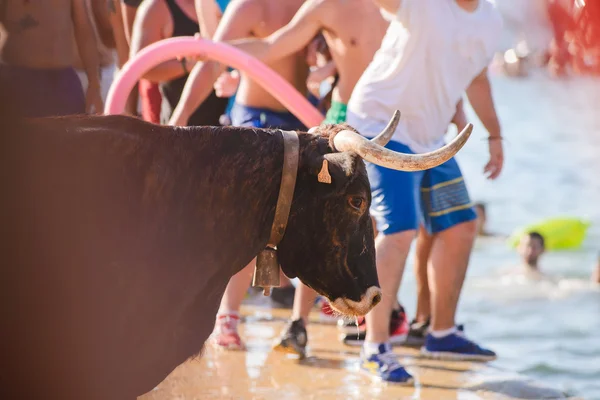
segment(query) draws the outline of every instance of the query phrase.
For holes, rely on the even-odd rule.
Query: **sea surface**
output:
[[[600,287],[590,284],[590,275],[600,253],[600,80],[586,77],[553,79],[540,70],[524,78],[492,77],[494,95],[505,138],[505,168],[499,180],[487,181],[483,174],[483,168],[488,159],[486,132],[469,108],[467,114],[475,126],[473,135],[458,157],[473,200],[487,202],[488,229],[500,237],[478,239],[471,261],[459,308],[458,323],[464,323],[467,335],[498,353],[500,358],[493,365],[534,378],[550,386],[587,399],[600,399]],[[551,279],[534,282],[506,272],[519,263],[516,251],[507,246],[505,238],[518,228],[556,215],[588,218],[592,223],[583,246],[576,250],[546,253],[541,260],[541,268]],[[411,257],[406,269],[399,297],[412,319],[415,308],[415,288]]]

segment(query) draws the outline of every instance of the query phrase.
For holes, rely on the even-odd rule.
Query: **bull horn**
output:
[[[432,168],[444,163],[451,158],[461,149],[468,139],[472,131],[472,124],[468,124],[462,132],[453,139],[450,143],[435,151],[421,154],[407,154],[392,151],[352,131],[344,130],[337,133],[333,139],[333,143],[337,151],[343,152],[345,151],[354,152],[366,161],[388,168],[403,171],[418,171]]]
[[[381,133],[371,140],[371,142],[375,143],[381,146],[385,146],[391,139],[396,129],[399,122],[400,117],[400,113],[397,109],[394,113],[392,118],[388,124]]]

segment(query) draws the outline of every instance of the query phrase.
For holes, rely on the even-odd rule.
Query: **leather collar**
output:
[[[283,137],[284,147],[284,154],[282,174],[280,189],[270,236],[267,246],[276,249],[283,237],[287,226],[290,211],[293,198],[297,175],[299,162],[299,139],[296,131],[288,131],[280,130]]]
[[[277,247],[284,236],[287,225],[295,188],[299,162],[299,139],[297,133],[293,131],[286,131],[280,130],[283,138],[284,148],[284,152],[282,174],[278,198],[269,240],[265,248],[258,254],[253,279],[253,286],[263,287],[265,296],[269,294],[271,287],[278,287],[280,283],[280,267],[277,256]]]

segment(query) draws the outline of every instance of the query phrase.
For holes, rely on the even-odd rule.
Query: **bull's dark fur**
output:
[[[282,136],[274,131],[242,128],[178,128],[159,126],[124,116],[49,118],[2,125],[2,208],[2,335],[0,351],[0,398],[49,399],[130,399],[151,390],[178,365],[198,353],[212,330],[217,307],[229,279],[263,249],[270,234],[281,176],[283,151]],[[301,157],[295,195],[286,235],[279,247],[280,262],[287,276],[296,276],[331,299],[343,297],[358,301],[366,288],[378,284],[375,270],[372,230],[367,209],[358,212],[347,205],[349,196],[364,196],[366,209],[371,197],[363,162],[351,154],[331,154],[330,127],[320,135],[300,134]],[[329,185],[316,181],[325,153],[328,157],[333,184]]]

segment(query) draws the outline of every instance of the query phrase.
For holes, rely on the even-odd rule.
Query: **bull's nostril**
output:
[[[378,304],[381,300],[381,294],[379,293],[375,295],[372,300],[372,305],[373,307]]]

